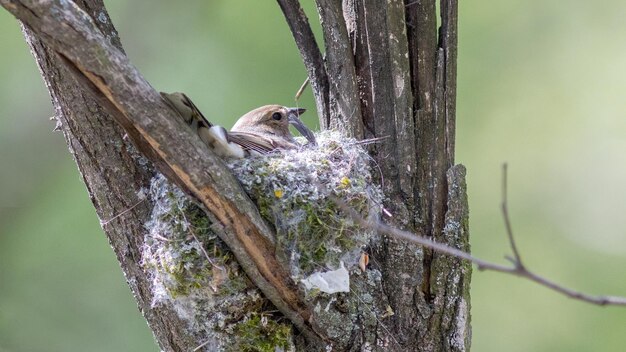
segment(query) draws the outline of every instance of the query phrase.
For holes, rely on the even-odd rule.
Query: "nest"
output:
[[[342,261],[349,269],[358,263],[363,248],[373,235],[372,230],[364,229],[354,222],[351,216],[342,211],[338,201],[354,210],[364,218],[378,217],[381,211],[383,195],[379,187],[373,183],[369,156],[360,143],[353,139],[343,138],[338,132],[326,131],[316,135],[318,145],[314,147],[305,146],[298,150],[289,150],[258,157],[230,160],[228,165],[240,181],[245,190],[257,205],[262,216],[275,227],[277,235],[277,254],[280,260],[287,261],[291,271],[292,278],[297,281],[314,272],[340,268]]]
[[[338,132],[322,132],[317,135],[318,146],[305,146],[298,150],[290,150],[260,156],[226,161],[228,165],[252,200],[257,204],[260,213],[276,230],[275,246],[277,259],[289,268],[294,283],[302,283],[312,300],[322,291],[329,295],[349,290],[351,272],[357,271],[361,254],[375,234],[370,230],[361,228],[349,215],[342,211],[338,201],[354,210],[365,218],[377,217],[381,210],[383,194],[372,178],[369,155],[357,140],[342,138]],[[292,345],[290,325],[278,316],[275,320],[266,313],[271,305],[245,275],[229,250],[212,229],[212,224],[203,211],[175,186],[160,175],[153,179],[148,196],[154,205],[150,219],[145,225],[147,230],[142,256],[143,266],[152,279],[153,306],[168,305],[183,319],[187,321],[190,332],[205,337],[213,347],[219,347],[224,335],[245,332],[245,337],[234,351],[253,340],[253,345],[267,344],[288,349]],[[265,323],[260,325],[255,323],[261,318]]]

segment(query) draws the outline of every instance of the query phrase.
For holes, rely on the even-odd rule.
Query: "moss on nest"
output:
[[[237,342],[228,348],[228,351],[255,352],[274,352],[278,350],[287,350],[292,344],[292,330],[290,325],[268,319],[264,316],[260,314],[255,314],[245,319],[234,326],[233,331],[238,337]]]
[[[340,260],[350,266],[356,264],[361,250],[373,234],[354,223],[350,217],[343,213],[334,198],[338,198],[366,218],[379,215],[383,197],[379,188],[372,184],[369,155],[356,140],[343,138],[338,132],[326,131],[316,135],[318,142],[318,147],[304,147],[299,150],[290,150],[252,158],[231,160],[228,164],[240,181],[246,191],[256,203],[262,216],[276,227],[278,256],[289,262],[293,279],[298,279],[314,271],[338,267]]]
[[[276,257],[290,268],[293,281],[299,282],[310,274],[345,267],[349,271],[356,271],[361,252],[372,236],[372,232],[361,228],[342,212],[336,202],[337,197],[365,217],[378,216],[383,197],[379,188],[372,184],[369,156],[357,141],[343,138],[337,132],[323,132],[317,135],[318,146],[286,151],[252,158],[227,161],[229,166],[258,207],[261,215],[276,228]],[[189,333],[207,341],[206,350],[268,351],[293,349],[293,332],[290,325],[278,314],[271,315],[264,312],[275,310],[247,278],[224,243],[213,233],[211,220],[177,188],[159,175],[152,182],[149,197],[154,204],[150,221],[146,223],[147,233],[144,240],[143,265],[152,278],[153,306],[168,305],[184,320],[188,322]],[[317,300],[320,296],[319,289],[313,288],[308,293],[309,300]]]
[[[201,209],[190,201],[184,193],[160,175],[153,179],[149,196],[154,203],[151,219],[145,226],[147,230],[142,256],[142,263],[152,280],[153,307],[164,305],[171,307],[188,325],[189,335],[198,335],[197,340],[206,341],[206,351],[227,350],[232,344],[232,334],[245,331],[240,326],[246,326],[246,335],[233,339],[245,347],[249,341],[261,341],[265,347],[273,344],[286,350],[292,340],[283,336],[291,333],[290,324],[283,322],[280,314],[266,314],[267,309],[276,311],[250,282],[233,257],[230,251],[211,229],[211,222]],[[264,316],[263,324],[256,330],[251,328],[256,316]]]
[[[199,207],[187,200],[186,196],[178,189],[170,186],[162,176],[152,187],[151,194],[156,203],[151,221],[145,226],[151,231],[145,242],[143,260],[144,267],[151,270],[165,292],[160,293],[172,298],[189,295],[193,289],[209,288],[217,295],[240,290],[247,286],[247,279],[239,273],[239,269],[227,247],[211,229],[209,219]]]

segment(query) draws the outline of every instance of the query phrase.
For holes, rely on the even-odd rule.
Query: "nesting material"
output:
[[[341,261],[339,269],[323,272],[315,272],[306,278],[301,280],[307,290],[311,290],[316,289],[322,292],[330,294],[340,292],[349,292],[349,273]]]
[[[345,139],[335,132],[323,132],[316,135],[318,145],[226,162],[251,198],[257,205],[261,215],[276,229],[275,247],[278,260],[289,269],[293,281],[302,287],[313,301],[350,291],[351,275],[363,276],[359,264],[363,249],[372,240],[373,232],[357,225],[337,204],[337,199],[366,218],[380,215],[383,196],[379,188],[373,184],[369,157],[362,145],[352,139]],[[272,351],[276,348],[288,350],[293,346],[291,325],[279,315],[274,317],[275,309],[249,280],[227,247],[212,229],[213,225],[204,212],[162,176],[156,176],[147,195],[154,205],[150,220],[146,224],[142,262],[152,281],[153,307],[168,306],[188,323],[189,333],[200,336],[207,341],[207,345],[217,349],[246,350],[245,346],[267,346]],[[233,343],[231,338],[233,334],[242,337]],[[230,340],[229,346],[221,345]]]
[[[365,218],[379,217],[383,196],[379,187],[373,184],[371,170],[372,161],[362,145],[354,139],[343,138],[338,132],[326,131],[316,134],[318,145],[251,158],[232,160],[227,163],[247,192],[256,203],[262,216],[275,226],[277,234],[277,254],[279,259],[288,262],[293,280],[298,281],[314,273],[340,269],[340,262],[344,262],[348,270],[357,266],[363,248],[373,235],[372,231],[364,229],[355,223],[351,217],[342,211],[336,200],[340,200]]]

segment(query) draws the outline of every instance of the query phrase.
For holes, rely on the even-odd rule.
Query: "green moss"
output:
[[[259,209],[261,216],[276,227],[278,255],[293,264],[292,277],[297,278],[315,271],[338,266],[340,261],[346,261],[345,256],[353,253],[366,244],[371,234],[355,224],[350,217],[342,212],[335,199],[340,199],[365,218],[378,211],[383,197],[378,187],[372,184],[369,166],[369,158],[364,149],[353,140],[342,138],[338,133],[323,132],[317,136],[319,145],[315,148],[290,151],[260,157],[230,161],[229,165]]]
[[[227,247],[216,235],[211,229],[211,222],[201,209],[190,201],[178,190],[166,184],[164,180],[159,183],[160,187],[155,187],[155,193],[160,189],[161,193],[153,195],[158,201],[153,220],[147,225],[151,229],[151,233],[146,240],[146,249],[144,253],[144,266],[154,272],[166,293],[172,299],[191,295],[194,291],[203,290],[216,295],[227,295],[234,292],[238,292],[248,287],[249,283],[245,275],[240,275],[240,270]]]
[[[264,318],[261,314],[255,314],[234,326],[234,333],[237,337],[236,342],[228,351],[257,352],[273,352],[278,348],[286,349],[291,343],[290,339],[292,334],[290,325],[281,323],[274,320]]]
[[[285,346],[291,338],[290,326],[279,322],[283,319],[260,314],[275,309],[245,275],[228,248],[212,230],[212,223],[202,210],[187,198],[185,194],[160,175],[152,179],[149,196],[154,203],[150,220],[145,225],[147,232],[145,236],[142,257],[143,268],[150,274],[153,306],[168,306],[186,322],[189,335],[202,336],[212,343],[211,347],[217,350],[225,350],[230,347],[221,343],[232,340],[235,328],[245,322],[239,329],[246,338],[236,350],[260,350],[252,348],[258,341],[261,346],[271,343],[277,346]],[[256,333],[252,328],[256,316],[263,316]]]

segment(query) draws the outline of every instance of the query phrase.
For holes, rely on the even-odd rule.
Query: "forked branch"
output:
[[[335,201],[343,211],[347,213],[356,222],[362,226],[401,240],[417,244],[441,253],[450,255],[474,263],[479,271],[494,271],[509,274],[527,279],[564,295],[570,298],[602,306],[609,305],[626,306],[626,297],[618,296],[592,295],[566,287],[528,269],[523,265],[520,253],[516,246],[508,211],[507,186],[507,165],[503,164],[502,199],[501,208],[507,234],[514,257],[506,257],[512,262],[512,266],[504,265],[487,261],[476,257],[469,253],[442,243],[436,242],[429,238],[388,226],[382,223],[368,220],[361,216],[340,199],[335,197]]]

